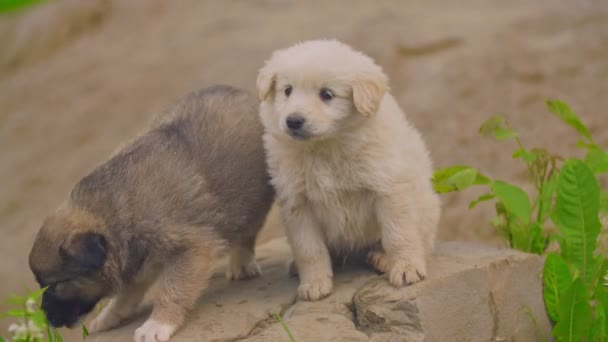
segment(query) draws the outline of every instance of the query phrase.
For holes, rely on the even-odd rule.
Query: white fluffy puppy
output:
[[[331,294],[333,273],[330,255],[369,251],[368,260],[379,272],[388,273],[390,283],[399,287],[422,280],[426,274],[426,256],[433,248],[440,212],[440,202],[431,185],[432,167],[427,149],[420,135],[407,121],[405,115],[388,91],[388,79],[379,66],[369,57],[336,40],[318,40],[301,43],[275,52],[258,74],[257,86],[261,100],[260,114],[265,130],[264,140],[272,182],[275,187],[300,280],[298,297],[308,300],[316,300]]]

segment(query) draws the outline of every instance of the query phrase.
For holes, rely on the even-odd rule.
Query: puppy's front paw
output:
[[[418,282],[422,280],[426,277],[426,268],[424,262],[413,262],[409,260],[399,260],[393,264],[390,270],[389,275],[389,282],[396,287],[401,287],[405,285],[409,285]]]
[[[261,270],[257,263],[253,259],[248,262],[243,264],[231,264],[228,269],[226,273],[227,279],[232,280],[239,280],[250,279],[255,278],[261,275]]]
[[[177,326],[168,323],[164,323],[157,321],[153,319],[148,319],[142,326],[136,329],[134,337],[134,342],[164,342],[168,341],[177,328]]]
[[[300,284],[298,288],[298,297],[303,300],[311,301],[315,301],[323,298],[328,296],[332,292],[333,286],[333,278],[326,276],[314,278]]]

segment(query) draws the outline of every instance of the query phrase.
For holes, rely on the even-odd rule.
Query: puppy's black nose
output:
[[[287,127],[291,130],[299,130],[303,125],[305,121],[305,117],[304,119],[300,114],[295,113],[290,115],[286,118],[286,123]]]

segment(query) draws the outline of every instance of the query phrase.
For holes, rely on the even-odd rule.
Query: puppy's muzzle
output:
[[[42,310],[44,311],[48,321],[54,327],[61,327],[65,326],[70,328],[77,324],[81,317],[92,311],[98,301],[96,300],[88,301],[90,300],[81,300],[77,299],[65,300],[60,299],[51,293],[44,292],[42,300]]]
[[[295,114],[290,114],[286,119],[286,124],[289,129],[295,131],[300,130],[303,126],[305,122],[305,118],[298,114],[299,113],[293,113]]]
[[[309,137],[309,134],[305,131],[304,127],[306,120],[303,116],[298,113],[291,113],[286,119],[286,125],[289,133],[292,137],[300,139],[305,139]]]

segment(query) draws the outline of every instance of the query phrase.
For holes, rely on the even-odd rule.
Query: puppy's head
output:
[[[46,219],[37,236],[29,257],[30,267],[41,287],[47,287],[42,298],[42,308],[52,326],[57,327],[67,326],[72,327],[79,321],[81,317],[90,312],[100,299],[108,295],[112,289],[104,267],[108,258],[108,242],[103,234],[103,222],[90,213],[84,210],[64,207]]]
[[[318,40],[301,43],[283,50],[276,51],[259,72],[257,83],[258,94],[262,101],[260,115],[266,129],[273,134],[285,136],[298,140],[320,139],[333,136],[343,130],[347,130],[358,124],[364,124],[362,119],[372,116],[377,112],[384,96],[388,90],[388,79],[379,66],[369,57],[336,40]]]

